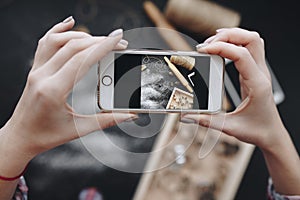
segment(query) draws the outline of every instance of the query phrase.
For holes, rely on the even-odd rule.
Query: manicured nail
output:
[[[115,30],[108,35],[110,37],[115,37],[123,33],[123,29],[118,29],[116,30]]]
[[[121,39],[119,43],[119,44],[124,46],[128,46],[128,41],[123,39]]]
[[[192,119],[183,117],[180,119],[180,123],[181,122],[189,124],[196,124],[196,121]]]
[[[208,38],[203,42],[205,43],[210,43],[214,38],[215,40],[216,35],[215,35],[213,36],[212,36]]]
[[[197,45],[196,44],[196,49],[199,49],[204,47],[208,45],[208,43],[201,43]]]
[[[217,29],[216,32],[217,33],[221,32],[227,29],[225,28],[219,28],[221,29]]]
[[[73,16],[71,16],[67,18],[63,21],[63,23],[67,23],[71,21],[72,19],[73,21]]]
[[[206,120],[202,119],[199,121],[199,124],[204,127],[209,127],[210,126],[210,122]]]
[[[124,122],[131,122],[137,119],[138,119],[138,115],[132,115],[132,116],[125,120]]]

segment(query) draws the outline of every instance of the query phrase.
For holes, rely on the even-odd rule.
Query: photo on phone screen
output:
[[[208,109],[210,67],[210,56],[194,56],[141,54],[130,54],[114,53],[114,108],[151,109],[180,109],[184,110],[191,109],[201,109],[205,110]]]

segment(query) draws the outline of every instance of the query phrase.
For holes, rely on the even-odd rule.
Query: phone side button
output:
[[[112,84],[112,78],[110,76],[106,75],[104,77],[103,75],[102,81],[103,85],[108,86]]]

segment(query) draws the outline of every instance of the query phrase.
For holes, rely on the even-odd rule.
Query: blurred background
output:
[[[77,27],[88,29],[92,35],[105,35],[117,28],[128,30],[134,28],[155,26],[145,13],[142,0],[66,0],[62,1],[56,0],[47,1],[33,0],[22,1],[18,0],[0,0],[0,7],[0,45],[0,126],[4,125],[11,115],[24,87],[38,41],[51,26],[71,15],[75,18]],[[286,96],[285,100],[278,106],[283,120],[299,152],[300,144],[299,125],[298,118],[300,94],[297,89],[300,83],[299,74],[299,47],[300,43],[299,12],[295,0],[278,1],[270,0],[261,1],[257,0],[247,1],[233,0],[229,1],[221,0],[211,0],[211,1],[232,9],[239,13],[241,17],[239,27],[257,31],[265,41],[266,51],[266,56]],[[31,164],[26,174],[28,184],[30,188],[30,199],[76,199],[81,188],[92,186],[96,182],[101,188],[107,199],[131,199],[141,174],[129,174],[107,168],[101,172],[96,181],[94,175],[84,171],[76,171],[78,177],[74,177],[74,173],[67,170],[49,168],[47,162],[56,157],[47,159],[47,155],[43,155],[39,164]],[[240,186],[235,199],[265,199],[268,175],[264,161],[260,151],[256,149],[251,159]],[[200,43],[208,36],[204,34],[196,34],[181,27],[178,29]],[[164,10],[167,0],[153,0],[160,10]],[[62,146],[53,151],[51,155],[62,153],[68,147]],[[68,156],[76,156],[76,151]]]

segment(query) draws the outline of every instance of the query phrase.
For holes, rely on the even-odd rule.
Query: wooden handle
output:
[[[188,89],[188,91],[192,93],[193,91],[192,87],[190,86],[188,82],[185,78],[176,67],[176,66],[171,63],[169,59],[165,56],[164,58],[167,63],[169,67],[172,71],[182,84],[183,85]]]
[[[221,28],[230,27],[236,27],[240,25],[241,17],[239,13],[233,10],[208,0],[168,0],[165,10],[165,14],[166,18],[177,26],[202,35],[209,36],[215,34],[217,29]]]
[[[175,50],[186,51],[190,51],[194,50],[191,47],[182,36],[176,31],[175,27],[171,25],[165,17],[163,13],[159,10],[155,4],[150,1],[145,1],[143,5],[144,5],[144,9],[146,13],[153,23],[159,28],[158,30],[160,34],[162,37],[171,48],[171,49]]]

